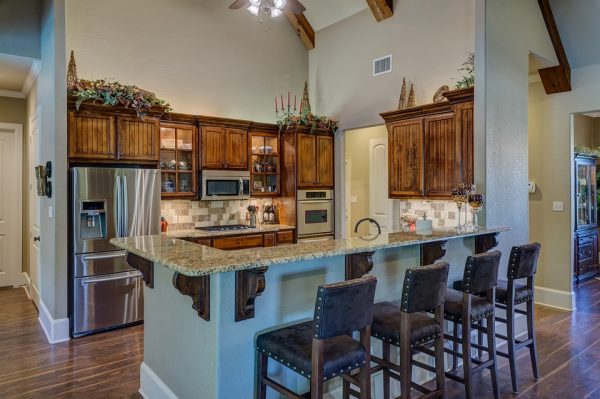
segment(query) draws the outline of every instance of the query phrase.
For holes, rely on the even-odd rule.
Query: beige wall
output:
[[[351,163],[351,175],[348,179],[350,183],[351,191],[350,195],[357,197],[357,202],[350,205],[350,220],[348,224],[348,232],[355,236],[353,229],[357,221],[365,217],[369,217],[369,195],[370,179],[369,172],[370,168],[369,161],[369,139],[387,137],[387,128],[383,125],[347,131],[345,133],[345,159],[350,159]],[[360,228],[359,233],[364,234],[368,232],[369,224],[363,224]],[[387,193],[382,193],[382,195],[387,195]]]
[[[589,147],[594,147],[596,142],[594,128],[594,118],[580,114],[573,114],[573,137],[574,145],[583,145]]]
[[[572,70],[572,91],[553,95],[544,95],[540,84],[531,86],[530,138],[539,144],[535,145],[530,141],[530,171],[529,178],[536,181],[540,193],[531,197],[529,202],[530,210],[531,241],[539,241],[542,245],[542,250],[537,285],[552,288],[563,292],[566,298],[572,291],[572,237],[574,226],[573,222],[572,185],[573,163],[571,149],[574,141],[570,138],[571,113],[588,112],[600,109],[600,99],[597,94],[600,90],[600,65],[593,65]],[[565,212],[553,212],[552,201],[563,201]]]
[[[24,124],[26,119],[25,116],[25,111],[26,101],[22,99],[6,97],[0,97],[0,122],[11,123]]]
[[[257,18],[245,10],[229,11],[227,1],[203,0],[129,0],[125,2],[120,0],[67,0],[67,49],[75,51],[79,78],[114,78],[124,83],[135,84],[170,102],[176,112],[238,118],[274,123],[274,96],[291,91],[301,97],[304,82],[308,77],[308,62],[307,51],[289,24],[285,17],[272,20],[266,25],[259,24]]]
[[[396,109],[398,102],[403,77],[414,83],[418,104],[430,103],[437,88],[445,84],[453,87],[462,74],[457,70],[466,58],[468,51],[474,51],[474,0],[454,0],[450,2],[443,0],[404,0],[397,3],[395,16],[377,24],[370,10],[366,10],[318,32],[316,36],[316,48],[310,52],[310,89],[313,106],[319,113],[333,116],[339,120],[343,129],[377,125],[383,122],[378,113]],[[391,73],[372,77],[372,60],[389,54],[393,55],[393,69]]]

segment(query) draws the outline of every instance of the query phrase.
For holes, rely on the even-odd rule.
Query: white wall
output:
[[[342,129],[364,127],[383,123],[379,113],[397,108],[403,77],[415,84],[416,97],[419,104],[430,103],[436,90],[445,83],[453,88],[462,75],[457,70],[474,46],[474,0],[454,0],[450,2],[443,0],[403,0],[396,3],[394,16],[378,24],[368,9],[316,33],[316,48],[309,53],[311,99],[314,110],[338,119]],[[393,72],[375,77],[372,76],[372,59],[393,54]]]
[[[484,191],[486,195],[485,215],[487,226],[509,225],[512,231],[503,235],[498,248],[504,253],[500,275],[505,276],[508,257],[512,246],[526,244],[529,240],[527,183],[528,179],[528,87],[529,53],[533,52],[549,60],[556,60],[537,1],[533,0],[488,0],[476,2],[478,32],[476,36],[475,146],[477,153],[475,164],[475,179],[479,191]]]
[[[531,95],[535,105],[534,113],[529,116],[536,121],[530,130],[531,140],[536,140],[541,144],[530,149],[530,179],[535,180],[541,194],[530,199],[530,224],[537,227],[531,231],[531,240],[539,241],[542,245],[542,250],[537,284],[561,291],[564,297],[568,297],[572,289],[572,266],[573,214],[571,196],[573,168],[573,161],[571,153],[570,126],[570,117],[572,113],[600,110],[600,99],[597,94],[600,89],[600,64],[572,69],[572,91],[548,96],[540,94],[541,88],[531,88],[533,94],[535,89],[539,95]],[[565,212],[552,212],[552,201],[563,201]],[[543,151],[538,151],[542,145]]]
[[[308,77],[308,64],[307,51],[285,17],[273,20],[267,26],[259,24],[257,18],[245,10],[228,10],[229,1],[201,0],[129,0],[125,2],[118,0],[67,0],[67,49],[75,51],[79,78],[113,78],[122,82],[139,86],[170,102],[176,112],[238,118],[274,123],[274,96],[291,91],[301,97],[304,82]]]

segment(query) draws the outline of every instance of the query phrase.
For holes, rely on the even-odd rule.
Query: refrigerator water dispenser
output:
[[[85,240],[106,238],[106,200],[97,200],[95,201],[81,201],[80,220],[80,239]]]

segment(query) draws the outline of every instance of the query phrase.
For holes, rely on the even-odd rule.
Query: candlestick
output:
[[[297,108],[296,109],[297,101],[296,103],[297,97],[295,94],[294,101],[294,112],[295,112]]]
[[[288,91],[288,110],[290,106],[290,91]]]

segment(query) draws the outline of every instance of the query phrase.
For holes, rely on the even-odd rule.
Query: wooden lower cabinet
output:
[[[600,271],[600,268],[598,256],[598,229],[594,228],[589,229],[584,229],[580,230],[575,233],[574,242],[575,246],[574,251],[575,255],[574,264],[574,274],[577,280],[581,278],[593,275]]]
[[[186,237],[180,238],[183,240],[224,250],[234,250],[252,248],[267,247],[290,244],[294,243],[294,230],[282,230],[275,232],[269,232],[254,234],[250,234],[230,236],[224,236],[208,238]]]

